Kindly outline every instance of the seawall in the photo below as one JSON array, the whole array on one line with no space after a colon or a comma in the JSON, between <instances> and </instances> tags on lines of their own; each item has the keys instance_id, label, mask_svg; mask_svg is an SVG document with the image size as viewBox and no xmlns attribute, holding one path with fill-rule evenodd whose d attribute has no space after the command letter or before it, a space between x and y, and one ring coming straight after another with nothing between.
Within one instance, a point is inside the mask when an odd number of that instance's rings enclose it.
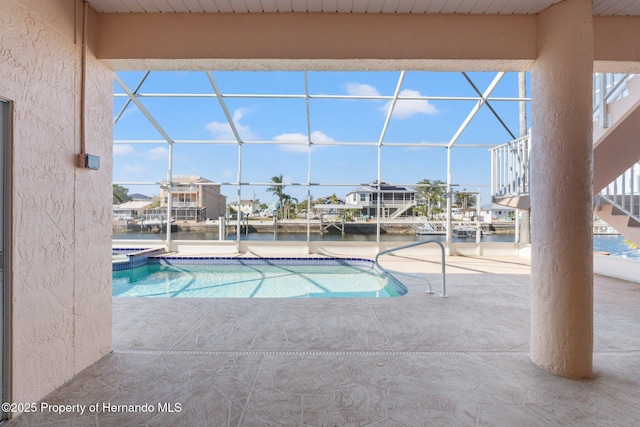
<instances>
[{"instance_id":1,"label":"seawall","mask_svg":"<svg viewBox=\"0 0 640 427\"><path fill-rule=\"evenodd\" d=\"M351 222L339 223L328 227L325 222L324 234L340 234L344 226L344 234L356 234L371 235L376 234L376 222L371 221L367 222ZM220 225L216 221L193 223L182 222L172 224L172 231L189 232L210 232L217 233ZM415 234L415 227L423 224L419 222L381 222L381 234ZM241 224L241 232L247 232L246 227L249 233L273 233L273 220L254 220ZM279 221L277 225L278 232L287 233L307 233L307 221ZM498 234L513 234L515 230L515 223L494 223L492 231L489 224L481 224L483 231ZM136 233L141 232L141 226L133 221L126 224L121 221L114 221L113 229L114 233ZM311 221L310 226L310 232L314 234L321 234L322 227L319 221ZM233 222L227 226L227 232L232 234L236 232L237 223ZM154 231L160 231L155 226ZM471 225L467 221L466 225ZM459 224L454 222L454 226Z\"/></svg>"}]
</instances>

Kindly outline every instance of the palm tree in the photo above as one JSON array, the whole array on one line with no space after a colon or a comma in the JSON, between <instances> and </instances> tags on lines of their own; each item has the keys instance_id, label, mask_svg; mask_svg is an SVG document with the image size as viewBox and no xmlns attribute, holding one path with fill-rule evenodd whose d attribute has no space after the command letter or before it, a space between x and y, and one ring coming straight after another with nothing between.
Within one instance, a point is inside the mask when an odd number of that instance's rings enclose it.
<instances>
[{"instance_id":1,"label":"palm tree","mask_svg":"<svg viewBox=\"0 0 640 427\"><path fill-rule=\"evenodd\" d=\"M283 195L284 200L283 207L283 213L286 217L288 220L290 215L290 211L292 207L298 204L298 199L289 195L284 194L286 195Z\"/></svg>"},{"instance_id":2,"label":"palm tree","mask_svg":"<svg viewBox=\"0 0 640 427\"><path fill-rule=\"evenodd\" d=\"M291 197L284 193L284 187L286 186L282 185L283 181L283 175L281 174L278 176L273 176L270 181L275 184L269 187L268 187L266 191L270 192L276 196L280 205L280 218L282 218L282 215L284 203L285 200Z\"/></svg>"},{"instance_id":3,"label":"palm tree","mask_svg":"<svg viewBox=\"0 0 640 427\"><path fill-rule=\"evenodd\" d=\"M440 206L445 203L446 195L446 189L442 180L435 180L432 182L428 179L424 179L418 182L417 193L427 202L427 215L430 219L434 212L438 211Z\"/></svg>"}]
</instances>

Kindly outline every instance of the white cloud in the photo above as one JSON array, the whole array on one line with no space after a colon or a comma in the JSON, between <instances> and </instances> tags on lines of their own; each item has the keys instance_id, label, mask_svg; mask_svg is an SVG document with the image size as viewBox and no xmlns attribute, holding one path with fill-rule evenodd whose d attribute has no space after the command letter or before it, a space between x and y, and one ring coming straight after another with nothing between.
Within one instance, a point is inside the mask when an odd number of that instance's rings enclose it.
<instances>
[{"instance_id":1,"label":"white cloud","mask_svg":"<svg viewBox=\"0 0 640 427\"><path fill-rule=\"evenodd\" d=\"M113 154L114 156L125 155L130 154L134 152L134 148L133 145L129 144L114 144L113 149Z\"/></svg>"},{"instance_id":2,"label":"white cloud","mask_svg":"<svg viewBox=\"0 0 640 427\"><path fill-rule=\"evenodd\" d=\"M301 133L286 133L275 136L273 139L274 141L285 142L290 142L307 143L307 136Z\"/></svg>"},{"instance_id":3,"label":"white cloud","mask_svg":"<svg viewBox=\"0 0 640 427\"><path fill-rule=\"evenodd\" d=\"M427 115L438 114L438 109L427 100L403 100L399 99L396 103L393 113L393 118L404 119L408 118L416 114L425 114ZM407 89L405 89L400 92L399 97L418 97L422 96L418 91ZM382 109L387 114L391 105L391 101L388 101Z\"/></svg>"},{"instance_id":4,"label":"white cloud","mask_svg":"<svg viewBox=\"0 0 640 427\"><path fill-rule=\"evenodd\" d=\"M367 84L357 83L346 83L345 86L348 95L355 96L380 96L380 94L375 87Z\"/></svg>"},{"instance_id":5,"label":"white cloud","mask_svg":"<svg viewBox=\"0 0 640 427\"><path fill-rule=\"evenodd\" d=\"M214 139L222 139L220 140L229 139L234 139L233 133L229 124L225 122L218 122L214 121L207 124L205 128L212 133Z\"/></svg>"},{"instance_id":6,"label":"white cloud","mask_svg":"<svg viewBox=\"0 0 640 427\"><path fill-rule=\"evenodd\" d=\"M287 142L292 142L307 143L307 135L300 133L284 133L277 136L273 138L274 141ZM334 140L329 136L320 131L315 131L311 133L311 142L333 142Z\"/></svg>"},{"instance_id":7,"label":"white cloud","mask_svg":"<svg viewBox=\"0 0 640 427\"><path fill-rule=\"evenodd\" d=\"M286 133L278 135L273 138L274 141L289 143L280 146L279 148L285 151L293 153L307 153L309 149L307 138L307 136L301 133Z\"/></svg>"},{"instance_id":8,"label":"white cloud","mask_svg":"<svg viewBox=\"0 0 640 427\"><path fill-rule=\"evenodd\" d=\"M312 142L331 142L335 141L329 136L320 131L316 131L312 132L311 137Z\"/></svg>"},{"instance_id":9,"label":"white cloud","mask_svg":"<svg viewBox=\"0 0 640 427\"><path fill-rule=\"evenodd\" d=\"M211 132L213 139L218 140L235 140L235 136L229 123L227 122L220 122L214 121L209 123L204 127ZM240 122L248 109L240 108L234 111L232 119L239 134L243 140L254 140L259 138L252 132L249 126L241 124Z\"/></svg>"},{"instance_id":10,"label":"white cloud","mask_svg":"<svg viewBox=\"0 0 640 427\"><path fill-rule=\"evenodd\" d=\"M291 152L306 153L308 150L308 140L306 135L301 133L286 133L275 136L272 140L280 142L291 143L293 144L287 144L280 146L283 150ZM334 139L320 131L315 131L311 133L311 142L330 142L334 141Z\"/></svg>"},{"instance_id":11,"label":"white cloud","mask_svg":"<svg viewBox=\"0 0 640 427\"><path fill-rule=\"evenodd\" d=\"M168 158L168 152L169 150L165 147L157 147L148 151L145 155L145 157L149 160L167 160Z\"/></svg>"}]
</instances>

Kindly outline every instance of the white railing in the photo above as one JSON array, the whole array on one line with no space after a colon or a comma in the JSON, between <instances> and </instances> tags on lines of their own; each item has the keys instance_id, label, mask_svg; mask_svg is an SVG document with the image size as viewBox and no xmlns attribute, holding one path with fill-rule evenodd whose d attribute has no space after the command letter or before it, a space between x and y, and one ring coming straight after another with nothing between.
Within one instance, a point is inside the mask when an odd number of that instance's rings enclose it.
<instances>
[{"instance_id":1,"label":"white railing","mask_svg":"<svg viewBox=\"0 0 640 427\"><path fill-rule=\"evenodd\" d=\"M625 172L608 186L599 194L600 198L605 200L640 223L640 161Z\"/></svg>"},{"instance_id":2,"label":"white railing","mask_svg":"<svg viewBox=\"0 0 640 427\"><path fill-rule=\"evenodd\" d=\"M593 86L594 90L593 103L593 118L594 124L604 128L611 126L611 118L608 109L608 105L612 102L627 96L626 82L631 78L635 76L634 74L602 73L596 73L594 76L594 82Z\"/></svg>"},{"instance_id":3,"label":"white railing","mask_svg":"<svg viewBox=\"0 0 640 427\"><path fill-rule=\"evenodd\" d=\"M492 174L491 187L492 195L496 198L521 196L529 194L529 152L530 136L528 135L491 149L491 166Z\"/></svg>"},{"instance_id":4,"label":"white railing","mask_svg":"<svg viewBox=\"0 0 640 427\"><path fill-rule=\"evenodd\" d=\"M172 208L192 207L202 207L196 202L183 202L175 201L175 199L172 203Z\"/></svg>"},{"instance_id":5,"label":"white railing","mask_svg":"<svg viewBox=\"0 0 640 427\"><path fill-rule=\"evenodd\" d=\"M394 213L390 215L390 219L394 219L405 213L410 209L416 206L416 202L415 200L405 203L405 204L397 209Z\"/></svg>"},{"instance_id":6,"label":"white railing","mask_svg":"<svg viewBox=\"0 0 640 427\"><path fill-rule=\"evenodd\" d=\"M492 193L494 198L525 196L529 195L529 161L530 135L518 139L491 149ZM607 105L628 95L626 82L637 75L631 74L613 74L595 73L594 78L593 116L594 126L607 127L611 126L611 119Z\"/></svg>"}]
</instances>

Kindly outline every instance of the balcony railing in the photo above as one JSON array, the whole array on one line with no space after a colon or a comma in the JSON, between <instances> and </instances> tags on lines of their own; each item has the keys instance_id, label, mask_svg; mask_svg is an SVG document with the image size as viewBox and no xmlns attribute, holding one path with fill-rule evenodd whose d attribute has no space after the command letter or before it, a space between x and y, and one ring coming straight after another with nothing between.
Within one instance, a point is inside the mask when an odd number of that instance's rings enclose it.
<instances>
[{"instance_id":1,"label":"balcony railing","mask_svg":"<svg viewBox=\"0 0 640 427\"><path fill-rule=\"evenodd\" d=\"M530 135L523 137L491 149L492 174L491 187L492 195L497 198L523 196L529 194L529 153Z\"/></svg>"},{"instance_id":2,"label":"balcony railing","mask_svg":"<svg viewBox=\"0 0 640 427\"><path fill-rule=\"evenodd\" d=\"M640 223L640 161L625 172L608 186L599 194L600 198L611 204L615 207Z\"/></svg>"},{"instance_id":3,"label":"balcony railing","mask_svg":"<svg viewBox=\"0 0 640 427\"><path fill-rule=\"evenodd\" d=\"M196 193L198 192L198 188L196 186L192 185L174 185L172 188L172 192L187 192Z\"/></svg>"},{"instance_id":4,"label":"balcony railing","mask_svg":"<svg viewBox=\"0 0 640 427\"><path fill-rule=\"evenodd\" d=\"M529 163L530 135L523 137L491 149L492 173L492 194L494 198L529 196ZM607 127L611 125L611 119L609 114L608 105L612 102L627 96L627 82L637 75L631 74L612 74L596 73L594 77L594 95L593 114L594 126Z\"/></svg>"},{"instance_id":5,"label":"balcony railing","mask_svg":"<svg viewBox=\"0 0 640 427\"><path fill-rule=\"evenodd\" d=\"M173 201L172 204L172 208L191 207L200 207L199 203L195 202L187 202Z\"/></svg>"},{"instance_id":6,"label":"balcony railing","mask_svg":"<svg viewBox=\"0 0 640 427\"><path fill-rule=\"evenodd\" d=\"M627 96L626 82L631 78L635 77L635 74L604 73L596 73L594 76L594 82L593 86L594 90L593 103L593 116L594 126L598 125L604 128L611 126L611 118L608 109L608 105L612 102Z\"/></svg>"}]
</instances>

